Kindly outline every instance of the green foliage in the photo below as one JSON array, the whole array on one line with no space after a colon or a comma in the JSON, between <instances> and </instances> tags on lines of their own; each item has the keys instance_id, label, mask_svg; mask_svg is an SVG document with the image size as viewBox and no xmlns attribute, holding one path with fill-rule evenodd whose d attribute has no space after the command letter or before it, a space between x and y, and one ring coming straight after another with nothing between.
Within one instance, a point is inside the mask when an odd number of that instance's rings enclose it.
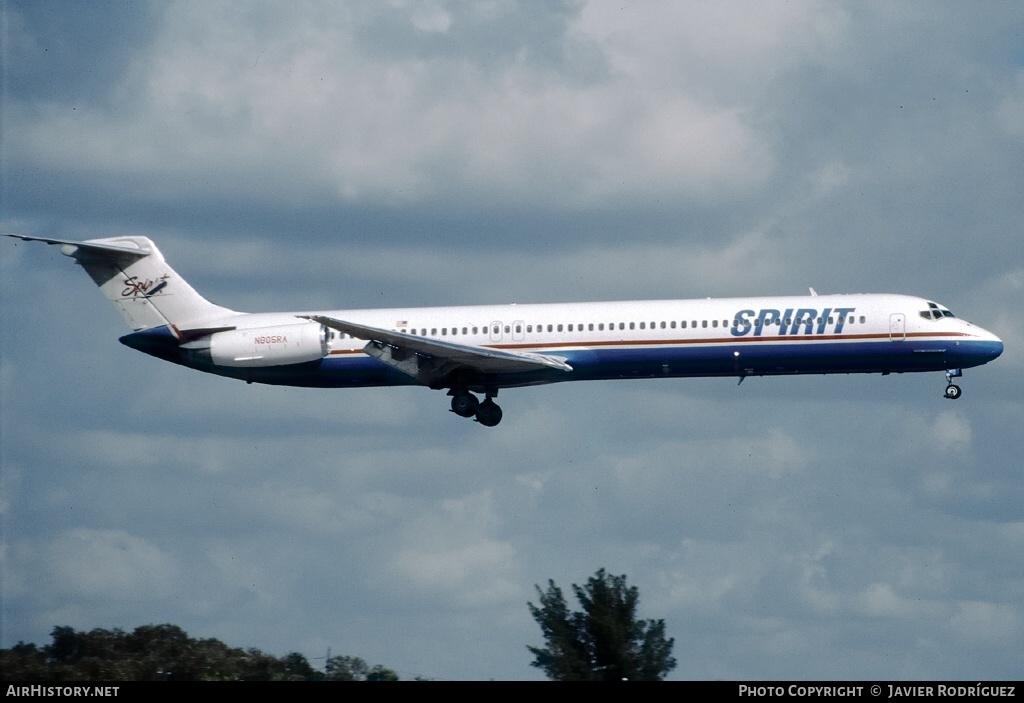
<instances>
[{"instance_id":1,"label":"green foliage","mask_svg":"<svg viewBox=\"0 0 1024 703\"><path fill-rule=\"evenodd\" d=\"M174 624L141 626L129 634L119 629L81 632L69 627L55 627L51 634L53 643L42 648L21 642L9 649L0 650L0 680L53 681L116 680L322 680L326 676L312 667L304 655L294 652L279 658L256 649L232 648L215 639L194 639ZM381 666L369 667L359 658L333 657L328 662L328 678L347 680L399 680L396 673ZM358 674L350 678L330 676L331 665L336 659L359 663Z\"/></svg>"},{"instance_id":2,"label":"green foliage","mask_svg":"<svg viewBox=\"0 0 1024 703\"><path fill-rule=\"evenodd\" d=\"M327 680L354 681L399 681L397 673L380 665L375 666L371 668L364 660L358 657L340 656L335 656L328 659L325 667L327 672L326 676Z\"/></svg>"},{"instance_id":3,"label":"green foliage","mask_svg":"<svg viewBox=\"0 0 1024 703\"><path fill-rule=\"evenodd\" d=\"M375 665L368 673L366 677L366 681L399 681L399 677L396 672L381 665Z\"/></svg>"},{"instance_id":4,"label":"green foliage","mask_svg":"<svg viewBox=\"0 0 1024 703\"><path fill-rule=\"evenodd\" d=\"M573 584L572 589L583 610L570 612L562 590L550 579L546 591L536 586L540 604L527 603L531 613L540 626L547 646L543 648L527 647L536 658L530 665L542 669L551 680L661 680L677 663L671 654L675 639L665 637L664 620L637 620L638 588L626 586L626 576L609 575L601 568L583 587Z\"/></svg>"},{"instance_id":5,"label":"green foliage","mask_svg":"<svg viewBox=\"0 0 1024 703\"><path fill-rule=\"evenodd\" d=\"M328 659L325 666L327 680L351 681L364 680L369 670L367 663L359 657L341 656L333 656Z\"/></svg>"}]
</instances>

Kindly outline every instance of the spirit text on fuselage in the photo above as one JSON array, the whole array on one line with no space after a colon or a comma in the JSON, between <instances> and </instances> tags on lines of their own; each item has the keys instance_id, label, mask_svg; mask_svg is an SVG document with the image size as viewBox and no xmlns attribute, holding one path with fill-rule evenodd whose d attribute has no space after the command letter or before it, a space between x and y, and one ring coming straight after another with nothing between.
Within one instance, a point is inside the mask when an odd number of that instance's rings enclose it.
<instances>
[{"instance_id":1,"label":"spirit text on fuselage","mask_svg":"<svg viewBox=\"0 0 1024 703\"><path fill-rule=\"evenodd\" d=\"M808 335L841 334L845 324L850 320L856 308L825 308L821 310L807 308L779 310L775 309L762 309L758 311L747 309L738 311L734 317L735 322L731 329L731 335L740 337L752 334L756 336L768 335L772 336L795 335L803 334Z\"/></svg>"}]
</instances>

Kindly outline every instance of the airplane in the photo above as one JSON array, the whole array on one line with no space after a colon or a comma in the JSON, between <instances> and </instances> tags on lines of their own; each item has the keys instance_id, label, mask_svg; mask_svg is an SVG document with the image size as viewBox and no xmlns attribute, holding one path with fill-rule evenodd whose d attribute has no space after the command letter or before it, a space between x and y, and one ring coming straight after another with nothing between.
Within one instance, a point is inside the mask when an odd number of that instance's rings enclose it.
<instances>
[{"instance_id":1,"label":"airplane","mask_svg":"<svg viewBox=\"0 0 1024 703\"><path fill-rule=\"evenodd\" d=\"M919 297L885 294L818 295L812 287L809 296L375 309L242 313L210 303L172 269L152 240L141 235L73 241L9 233L17 239L53 244L83 267L133 330L119 339L129 347L193 369L254 383L315 387L356 387L418 385L449 392L451 412L490 428L502 421L502 409L493 401L499 390L567 381L683 377L737 377L805 374L946 372L945 398L958 400L962 390L952 382L968 368L991 362L1004 351L999 337L954 315L947 307Z\"/></svg>"}]
</instances>

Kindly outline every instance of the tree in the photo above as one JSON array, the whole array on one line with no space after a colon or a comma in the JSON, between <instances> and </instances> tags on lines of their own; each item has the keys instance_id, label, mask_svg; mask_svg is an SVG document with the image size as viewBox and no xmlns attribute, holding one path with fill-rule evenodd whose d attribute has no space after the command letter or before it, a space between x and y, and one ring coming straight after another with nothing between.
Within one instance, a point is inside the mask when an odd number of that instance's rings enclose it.
<instances>
[{"instance_id":1,"label":"tree","mask_svg":"<svg viewBox=\"0 0 1024 703\"><path fill-rule=\"evenodd\" d=\"M574 593L581 606L582 611L570 612L561 589L550 579L546 592L536 585L540 605L528 604L531 614L540 626L547 646L543 648L528 646L535 659L530 665L542 669L551 680L660 680L677 665L671 654L675 639L666 637L664 620L638 620L636 614L639 597L638 588L626 586L626 576L613 576L600 569L584 586L572 585Z\"/></svg>"},{"instance_id":2,"label":"tree","mask_svg":"<svg viewBox=\"0 0 1024 703\"><path fill-rule=\"evenodd\" d=\"M142 625L129 634L120 629L81 631L65 626L55 627L52 632L52 644L39 648L35 644L20 642L10 649L0 649L0 680L68 681L101 680L324 680L325 674L314 669L303 654L294 652L279 658L256 649L232 648L215 639L193 639L177 625ZM328 662L328 678L375 681L398 681L397 673L380 665L371 668L361 659L353 657L333 657Z\"/></svg>"},{"instance_id":3,"label":"tree","mask_svg":"<svg viewBox=\"0 0 1024 703\"><path fill-rule=\"evenodd\" d=\"M398 673L381 665L376 665L371 668L366 661L358 657L344 656L333 656L328 659L326 664L327 680L354 681L399 681Z\"/></svg>"}]
</instances>

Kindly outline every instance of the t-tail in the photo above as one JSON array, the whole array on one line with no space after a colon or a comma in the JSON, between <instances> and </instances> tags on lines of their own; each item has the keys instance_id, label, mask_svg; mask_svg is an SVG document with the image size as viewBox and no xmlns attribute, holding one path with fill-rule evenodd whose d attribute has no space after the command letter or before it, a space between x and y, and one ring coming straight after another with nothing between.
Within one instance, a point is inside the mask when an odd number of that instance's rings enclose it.
<instances>
[{"instance_id":1,"label":"t-tail","mask_svg":"<svg viewBox=\"0 0 1024 703\"><path fill-rule=\"evenodd\" d=\"M27 241L40 241L60 247L62 253L72 258L81 265L121 314L129 327L136 332L144 330L165 327L177 334L179 330L194 329L236 314L231 310L214 304L205 299L168 265L160 251L149 238L141 236L129 236L95 239L80 242L12 234L11 236Z\"/></svg>"}]
</instances>

